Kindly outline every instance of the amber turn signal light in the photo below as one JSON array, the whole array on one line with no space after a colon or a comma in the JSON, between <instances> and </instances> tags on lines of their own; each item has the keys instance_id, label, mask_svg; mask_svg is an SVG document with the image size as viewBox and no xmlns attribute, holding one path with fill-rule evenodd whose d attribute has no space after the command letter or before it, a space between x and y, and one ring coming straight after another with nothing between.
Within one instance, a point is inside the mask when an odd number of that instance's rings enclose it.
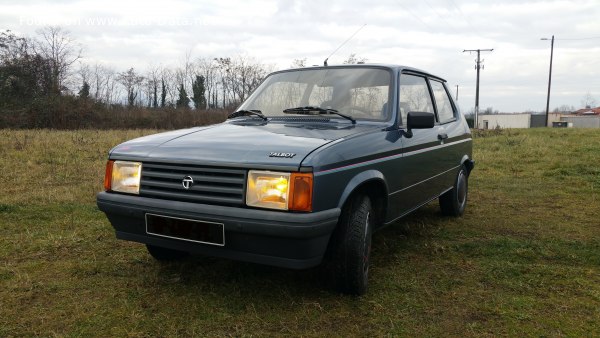
<instances>
[{"instance_id":1,"label":"amber turn signal light","mask_svg":"<svg viewBox=\"0 0 600 338\"><path fill-rule=\"evenodd\" d=\"M112 180L112 173L114 160L108 160L106 164L105 174L104 181L104 189L105 191L109 191L111 190Z\"/></svg>"},{"instance_id":2,"label":"amber turn signal light","mask_svg":"<svg viewBox=\"0 0 600 338\"><path fill-rule=\"evenodd\" d=\"M300 211L312 211L312 201L313 179L313 173L292 173L290 181L290 193L289 210Z\"/></svg>"}]
</instances>

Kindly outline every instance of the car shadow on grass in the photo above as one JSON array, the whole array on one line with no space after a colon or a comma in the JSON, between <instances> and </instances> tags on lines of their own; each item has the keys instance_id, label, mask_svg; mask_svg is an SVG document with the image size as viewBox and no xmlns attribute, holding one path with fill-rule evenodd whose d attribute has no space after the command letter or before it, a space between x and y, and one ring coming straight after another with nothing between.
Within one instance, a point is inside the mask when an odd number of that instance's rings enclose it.
<instances>
[{"instance_id":1,"label":"car shadow on grass","mask_svg":"<svg viewBox=\"0 0 600 338\"><path fill-rule=\"evenodd\" d=\"M195 255L182 260L173 262L157 262L148 257L148 262L153 266L156 273L154 282L159 285L196 290L199 294L208 293L236 295L242 299L246 297L259 298L287 297L293 299L312 299L340 295L329 282L327 277L328 271L324 265L304 270L295 270L205 256ZM395 257L406 255L426 241L438 231L445 218L439 212L437 208L426 206L410 215L376 232L373 238L372 264L376 267L371 274L371 280L378 278L388 270L398 266Z\"/></svg>"}]
</instances>

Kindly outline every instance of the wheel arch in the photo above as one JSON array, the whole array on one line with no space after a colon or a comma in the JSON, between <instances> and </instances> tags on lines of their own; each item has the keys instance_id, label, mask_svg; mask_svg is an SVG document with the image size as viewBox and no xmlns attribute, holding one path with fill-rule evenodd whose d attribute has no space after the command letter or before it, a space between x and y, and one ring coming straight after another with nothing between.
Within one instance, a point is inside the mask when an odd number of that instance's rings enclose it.
<instances>
[{"instance_id":1,"label":"wheel arch","mask_svg":"<svg viewBox=\"0 0 600 338\"><path fill-rule=\"evenodd\" d=\"M362 193L368 195L371 199L372 205L376 214L376 224L380 224L384 221L387 212L388 192L388 188L387 183L383 174L376 170L368 170L358 174L351 179L344 190L338 203L338 208L343 208L346 203L357 193Z\"/></svg>"},{"instance_id":2,"label":"wheel arch","mask_svg":"<svg viewBox=\"0 0 600 338\"><path fill-rule=\"evenodd\" d=\"M461 165L464 165L467 169L467 175L471 175L470 174L474 167L475 163L475 161L471 159L468 155L464 155L461 161Z\"/></svg>"}]
</instances>

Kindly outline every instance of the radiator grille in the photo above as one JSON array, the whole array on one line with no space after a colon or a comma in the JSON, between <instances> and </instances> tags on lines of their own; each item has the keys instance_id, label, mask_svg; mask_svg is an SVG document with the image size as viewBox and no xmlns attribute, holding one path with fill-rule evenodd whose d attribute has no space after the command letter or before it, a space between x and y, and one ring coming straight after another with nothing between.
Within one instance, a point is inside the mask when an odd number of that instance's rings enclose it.
<instances>
[{"instance_id":1,"label":"radiator grille","mask_svg":"<svg viewBox=\"0 0 600 338\"><path fill-rule=\"evenodd\" d=\"M141 196L200 203L220 205L243 205L246 179L246 171L239 169L219 168L177 164L149 163L143 162L140 191ZM188 176L192 177L194 182L189 189L185 189L182 184L183 179Z\"/></svg>"}]
</instances>

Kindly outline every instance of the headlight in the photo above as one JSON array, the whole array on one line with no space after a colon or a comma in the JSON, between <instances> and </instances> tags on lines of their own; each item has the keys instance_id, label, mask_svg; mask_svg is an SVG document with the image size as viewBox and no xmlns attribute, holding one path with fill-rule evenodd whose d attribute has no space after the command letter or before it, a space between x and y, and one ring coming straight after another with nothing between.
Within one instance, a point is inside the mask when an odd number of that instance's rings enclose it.
<instances>
[{"instance_id":1,"label":"headlight","mask_svg":"<svg viewBox=\"0 0 600 338\"><path fill-rule=\"evenodd\" d=\"M250 170L248 176L246 199L246 204L250 206L284 210L311 211L312 207L312 185L313 177L311 173L290 173Z\"/></svg>"},{"instance_id":2,"label":"headlight","mask_svg":"<svg viewBox=\"0 0 600 338\"><path fill-rule=\"evenodd\" d=\"M118 161L108 161L107 164L104 183L105 190L111 190L117 192L129 193L134 194L139 194L140 181L141 173L142 163L138 162Z\"/></svg>"}]
</instances>

